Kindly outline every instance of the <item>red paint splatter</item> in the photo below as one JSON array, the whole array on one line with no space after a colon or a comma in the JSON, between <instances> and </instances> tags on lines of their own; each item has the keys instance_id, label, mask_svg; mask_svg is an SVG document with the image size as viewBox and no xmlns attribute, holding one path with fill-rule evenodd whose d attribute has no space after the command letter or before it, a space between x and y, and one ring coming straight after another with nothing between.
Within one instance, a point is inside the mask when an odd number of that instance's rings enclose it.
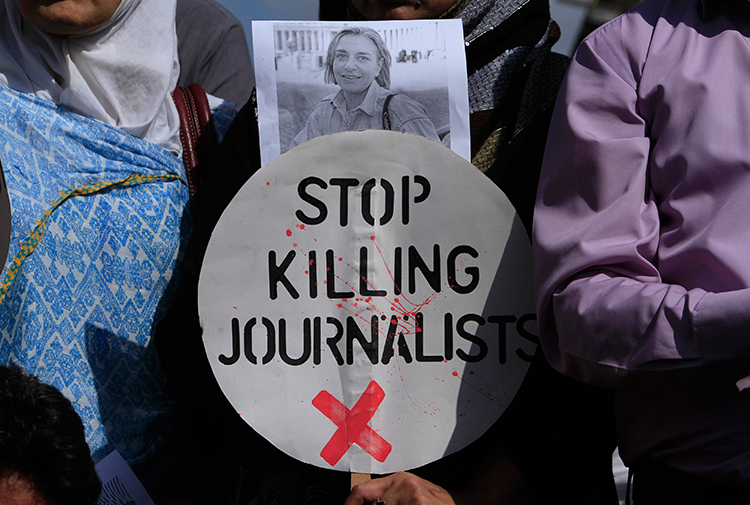
<instances>
[{"instance_id":1,"label":"red paint splatter","mask_svg":"<svg viewBox=\"0 0 750 505\"><path fill-rule=\"evenodd\" d=\"M286 230L286 235L289 237L293 236L292 235L292 231L289 229Z\"/></svg>"},{"instance_id":2,"label":"red paint splatter","mask_svg":"<svg viewBox=\"0 0 750 505\"><path fill-rule=\"evenodd\" d=\"M431 295L421 303L414 303L411 301L402 293L404 301L414 308L409 309L402 304L397 308L392 308L392 310L401 312L404 315L410 315L413 317L442 293L442 291L431 294ZM375 242L375 246L381 258L392 281L395 283L395 279L391 270L380 247ZM394 303L399 304L399 298L394 299ZM371 240L374 240L374 236L371 236ZM447 297L444 293L442 297Z\"/></svg>"},{"instance_id":3,"label":"red paint splatter","mask_svg":"<svg viewBox=\"0 0 750 505\"><path fill-rule=\"evenodd\" d=\"M269 182L271 181L267 181L266 184L268 186L270 186L271 183Z\"/></svg>"},{"instance_id":4,"label":"red paint splatter","mask_svg":"<svg viewBox=\"0 0 750 505\"><path fill-rule=\"evenodd\" d=\"M475 390L475 391L491 401L496 403L503 406L503 403L489 394L483 392L481 388L476 387L463 378L459 376L458 372L454 370L451 374L455 377L459 377L460 380L469 387ZM473 374L475 373L469 370L469 374ZM471 403L472 400L467 400L468 403Z\"/></svg>"},{"instance_id":5,"label":"red paint splatter","mask_svg":"<svg viewBox=\"0 0 750 505\"><path fill-rule=\"evenodd\" d=\"M313 405L336 425L338 429L320 453L321 457L332 466L336 465L352 445L356 444L375 458L378 462L383 462L391 452L392 446L368 425L375 412L385 397L385 393L376 381L371 381L365 391L351 410L325 390L320 392L312 401Z\"/></svg>"}]
</instances>

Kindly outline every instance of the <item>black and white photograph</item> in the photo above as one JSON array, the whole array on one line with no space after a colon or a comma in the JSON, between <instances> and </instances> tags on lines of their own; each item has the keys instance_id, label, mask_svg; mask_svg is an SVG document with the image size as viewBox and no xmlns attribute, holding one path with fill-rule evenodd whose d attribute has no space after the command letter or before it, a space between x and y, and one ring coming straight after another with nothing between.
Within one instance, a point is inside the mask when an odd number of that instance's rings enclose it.
<instances>
[{"instance_id":1,"label":"black and white photograph","mask_svg":"<svg viewBox=\"0 0 750 505\"><path fill-rule=\"evenodd\" d=\"M331 22L253 22L255 67L258 86L258 102L262 160L264 164L309 139L343 131L378 129L406 132L419 135L441 143L466 159L469 154L468 103L461 25L453 20L337 23Z\"/></svg>"}]
</instances>

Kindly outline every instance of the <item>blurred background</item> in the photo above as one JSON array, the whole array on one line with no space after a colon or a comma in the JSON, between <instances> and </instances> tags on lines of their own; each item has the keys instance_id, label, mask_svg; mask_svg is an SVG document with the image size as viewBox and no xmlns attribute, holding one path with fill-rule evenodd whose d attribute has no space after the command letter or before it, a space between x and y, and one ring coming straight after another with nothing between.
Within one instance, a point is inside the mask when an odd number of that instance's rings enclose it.
<instances>
[{"instance_id":1,"label":"blurred background","mask_svg":"<svg viewBox=\"0 0 750 505\"><path fill-rule=\"evenodd\" d=\"M554 48L555 51L571 56L581 39L597 27L638 4L642 0L550 0L552 16L562 28L562 38ZM251 20L318 20L319 0L217 0L234 14L242 23L251 48Z\"/></svg>"}]
</instances>

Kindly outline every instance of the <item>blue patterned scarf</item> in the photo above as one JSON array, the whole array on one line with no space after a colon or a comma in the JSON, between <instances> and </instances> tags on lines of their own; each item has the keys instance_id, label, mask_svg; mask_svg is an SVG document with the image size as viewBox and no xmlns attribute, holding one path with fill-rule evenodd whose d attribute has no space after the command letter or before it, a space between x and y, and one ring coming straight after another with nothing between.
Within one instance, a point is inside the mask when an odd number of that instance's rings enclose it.
<instances>
[{"instance_id":1,"label":"blue patterned scarf","mask_svg":"<svg viewBox=\"0 0 750 505\"><path fill-rule=\"evenodd\" d=\"M171 407L157 355L151 341L151 328L165 297L186 232L183 217L188 197L182 161L165 149L100 122L75 114L53 103L0 86L0 159L13 210L10 252L0 275L0 364L16 363L62 391L73 403L84 424L89 445L96 460L117 449L129 463L138 465L161 447L171 422Z\"/></svg>"}]
</instances>

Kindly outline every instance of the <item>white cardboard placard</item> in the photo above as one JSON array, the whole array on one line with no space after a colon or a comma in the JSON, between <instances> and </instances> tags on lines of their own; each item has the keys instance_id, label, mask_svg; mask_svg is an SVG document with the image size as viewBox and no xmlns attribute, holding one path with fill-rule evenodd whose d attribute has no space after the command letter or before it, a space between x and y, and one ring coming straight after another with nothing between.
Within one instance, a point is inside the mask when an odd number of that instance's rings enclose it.
<instances>
[{"instance_id":1,"label":"white cardboard placard","mask_svg":"<svg viewBox=\"0 0 750 505\"><path fill-rule=\"evenodd\" d=\"M417 467L463 448L483 434L507 408L522 381L537 344L528 237L506 195L473 166L438 143L410 134L372 130L329 135L303 143L259 170L239 192L221 217L208 246L199 284L199 307L207 356L220 387L244 420L281 450L302 461L326 468L363 473L385 473Z\"/></svg>"}]
</instances>

